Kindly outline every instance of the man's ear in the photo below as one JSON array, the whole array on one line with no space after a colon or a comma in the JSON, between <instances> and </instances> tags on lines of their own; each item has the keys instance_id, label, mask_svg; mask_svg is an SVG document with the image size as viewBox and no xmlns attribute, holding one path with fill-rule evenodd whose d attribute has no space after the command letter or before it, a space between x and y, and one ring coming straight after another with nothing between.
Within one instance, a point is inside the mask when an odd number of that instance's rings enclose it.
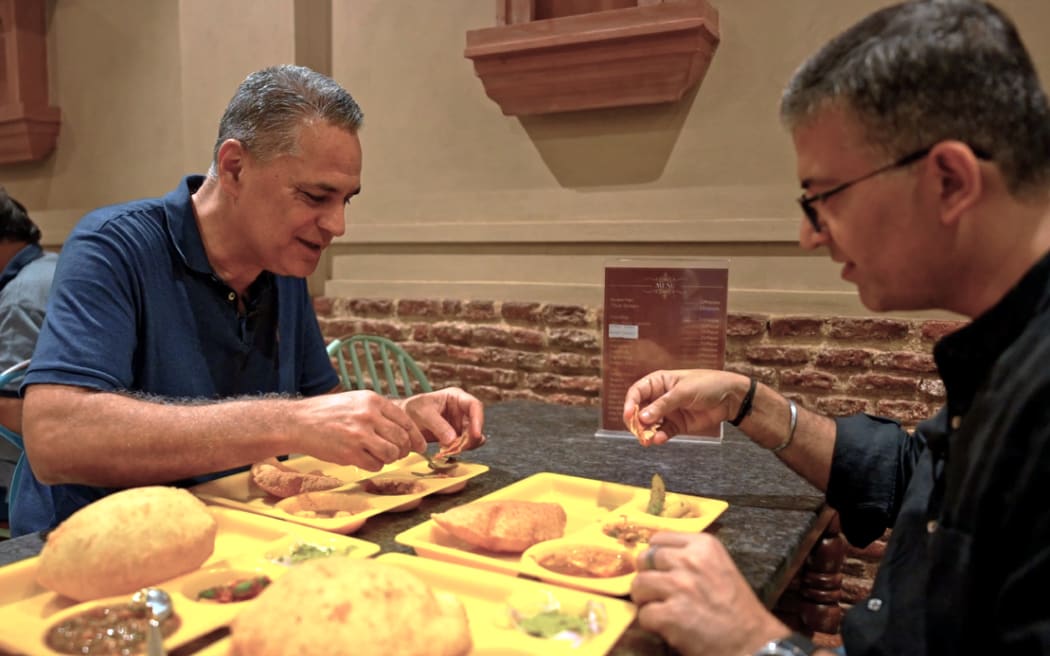
<instances>
[{"instance_id":1,"label":"man's ear","mask_svg":"<svg viewBox=\"0 0 1050 656\"><path fill-rule=\"evenodd\" d=\"M979 161L967 144L957 141L946 141L938 144L932 148L928 156L933 166L932 169L937 187L941 222L946 225L957 223L964 214L978 203L983 192L983 179Z\"/></svg>"},{"instance_id":2,"label":"man's ear","mask_svg":"<svg viewBox=\"0 0 1050 656\"><path fill-rule=\"evenodd\" d=\"M224 141L219 148L216 159L216 172L220 185L227 193L236 198L241 186L241 179L248 155L247 151L239 140L230 138Z\"/></svg>"}]
</instances>

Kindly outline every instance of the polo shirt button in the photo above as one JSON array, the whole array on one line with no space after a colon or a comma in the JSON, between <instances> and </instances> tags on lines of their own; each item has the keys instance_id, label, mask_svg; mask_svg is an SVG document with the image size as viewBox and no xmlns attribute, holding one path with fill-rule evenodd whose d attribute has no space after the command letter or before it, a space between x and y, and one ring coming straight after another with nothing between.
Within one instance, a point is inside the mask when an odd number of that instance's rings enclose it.
<instances>
[{"instance_id":1,"label":"polo shirt button","mask_svg":"<svg viewBox=\"0 0 1050 656\"><path fill-rule=\"evenodd\" d=\"M961 424L962 417L957 415L956 416L952 416L950 421L950 425L953 430L958 430Z\"/></svg>"},{"instance_id":2,"label":"polo shirt button","mask_svg":"<svg viewBox=\"0 0 1050 656\"><path fill-rule=\"evenodd\" d=\"M228 294L228 299L231 303L232 302L236 300L236 295L233 291Z\"/></svg>"},{"instance_id":3,"label":"polo shirt button","mask_svg":"<svg viewBox=\"0 0 1050 656\"><path fill-rule=\"evenodd\" d=\"M876 612L881 609L882 603L881 599L876 598L872 598L867 601L867 607L869 611Z\"/></svg>"},{"instance_id":4,"label":"polo shirt button","mask_svg":"<svg viewBox=\"0 0 1050 656\"><path fill-rule=\"evenodd\" d=\"M936 532L939 526L938 520L928 520L926 528L928 533L932 534Z\"/></svg>"}]
</instances>

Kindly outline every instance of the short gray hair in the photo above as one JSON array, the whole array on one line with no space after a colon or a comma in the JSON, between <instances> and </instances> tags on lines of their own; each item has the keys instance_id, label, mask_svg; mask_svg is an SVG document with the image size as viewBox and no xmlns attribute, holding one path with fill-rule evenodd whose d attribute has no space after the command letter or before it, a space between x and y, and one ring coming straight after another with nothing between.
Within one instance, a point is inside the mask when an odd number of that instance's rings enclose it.
<instances>
[{"instance_id":1,"label":"short gray hair","mask_svg":"<svg viewBox=\"0 0 1050 656\"><path fill-rule=\"evenodd\" d=\"M975 151L985 153L999 166L1012 194L1038 189L1050 182L1050 108L1034 67L1013 23L998 9L981 0L914 0L878 10L829 42L798 69L783 93L780 110L782 122L792 131L827 106L842 106L862 124L869 142L892 158L949 139L967 142Z\"/></svg>"},{"instance_id":2,"label":"short gray hair","mask_svg":"<svg viewBox=\"0 0 1050 656\"><path fill-rule=\"evenodd\" d=\"M363 114L359 106L349 93L331 78L303 66L280 65L263 69L251 74L240 84L225 111L219 125L218 136L214 145L212 167L216 165L220 146L228 139L237 139L253 156L265 161L283 154L294 152L298 145L299 128L306 122L319 119L355 134L363 122Z\"/></svg>"}]
</instances>

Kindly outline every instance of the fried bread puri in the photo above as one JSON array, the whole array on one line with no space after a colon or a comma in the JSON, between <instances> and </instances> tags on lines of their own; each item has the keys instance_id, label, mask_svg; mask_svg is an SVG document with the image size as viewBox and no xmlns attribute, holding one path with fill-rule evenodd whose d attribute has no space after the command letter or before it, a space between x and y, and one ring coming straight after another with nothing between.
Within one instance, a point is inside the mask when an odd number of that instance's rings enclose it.
<instances>
[{"instance_id":1,"label":"fried bread puri","mask_svg":"<svg viewBox=\"0 0 1050 656\"><path fill-rule=\"evenodd\" d=\"M343 480L327 475L320 471L302 472L286 465L275 458L270 458L253 464L250 469L251 480L258 486L271 495L284 498L304 493L328 490L345 485Z\"/></svg>"},{"instance_id":2,"label":"fried bread puri","mask_svg":"<svg viewBox=\"0 0 1050 656\"><path fill-rule=\"evenodd\" d=\"M112 494L79 509L50 533L40 555L37 579L40 584L74 600L83 601L130 593L197 569L213 552L218 523L202 502L184 489L157 486L128 489Z\"/></svg>"},{"instance_id":3,"label":"fried bread puri","mask_svg":"<svg viewBox=\"0 0 1050 656\"><path fill-rule=\"evenodd\" d=\"M472 644L466 612L459 599L448 593L434 591L414 574L395 566L370 560L335 557L301 563L277 579L237 616L232 625L233 653L240 656L298 656L304 654L324 654L328 656L362 656L398 654L402 656L460 656L470 652Z\"/></svg>"},{"instance_id":4,"label":"fried bread puri","mask_svg":"<svg viewBox=\"0 0 1050 656\"><path fill-rule=\"evenodd\" d=\"M431 518L443 529L457 538L471 545L492 551L514 553L521 552L536 543L563 536L567 521L564 509L558 504L554 503L511 500L474 501L442 513L432 513Z\"/></svg>"}]
</instances>

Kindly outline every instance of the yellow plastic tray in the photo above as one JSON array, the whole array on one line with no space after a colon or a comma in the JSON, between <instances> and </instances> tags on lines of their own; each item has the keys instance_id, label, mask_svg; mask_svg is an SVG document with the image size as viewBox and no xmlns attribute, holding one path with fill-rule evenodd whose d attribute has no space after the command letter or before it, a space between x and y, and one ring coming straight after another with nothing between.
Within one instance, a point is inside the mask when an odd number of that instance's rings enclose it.
<instances>
[{"instance_id":1,"label":"yellow plastic tray","mask_svg":"<svg viewBox=\"0 0 1050 656\"><path fill-rule=\"evenodd\" d=\"M462 601L468 616L473 642L472 655L522 656L530 654L590 656L606 654L634 619L637 607L630 602L548 585L535 581L494 574L479 576L477 571L461 565L443 563L399 553L386 553L376 559L409 570L424 580L434 589L453 593ZM509 625L506 619L510 599L535 599L544 596L548 591L566 608L582 608L588 600L600 600L606 611L608 621L604 630L575 647L566 642L530 636ZM194 656L231 656L231 640L227 638L198 652Z\"/></svg>"},{"instance_id":2,"label":"yellow plastic tray","mask_svg":"<svg viewBox=\"0 0 1050 656\"><path fill-rule=\"evenodd\" d=\"M288 570L288 566L275 563L272 559L289 551L295 543L302 542L342 549L352 548L347 557L368 558L380 550L379 545L363 540L221 507L209 507L219 524L213 555L197 571L157 584L171 595L174 609L181 619L180 628L165 640L165 648L170 650L231 622L244 603L222 604L195 600L197 593L204 588L255 574L265 574L274 580ZM130 595L80 603L57 594L35 582L39 558L34 557L0 568L0 650L31 656L53 656L59 653L47 648L45 640L46 632L58 622L94 607L129 601Z\"/></svg>"},{"instance_id":3,"label":"yellow plastic tray","mask_svg":"<svg viewBox=\"0 0 1050 656\"><path fill-rule=\"evenodd\" d=\"M648 546L644 541L627 547L604 533L603 527L622 519L659 530L686 532L701 532L729 506L726 501L667 492L667 502L681 502L695 510L698 516L678 519L650 515L644 512L651 491L645 488L552 473L538 473L476 500L523 500L559 503L566 511L567 523L563 539L576 545L588 545L610 549L624 549L635 554ZM536 545L522 554L495 553L466 544L443 530L431 519L398 534L395 539L399 543L413 548L418 555L511 575L526 574L550 582L604 594L627 595L634 574L607 579L567 576L550 571L537 565L533 556L544 543Z\"/></svg>"},{"instance_id":4,"label":"yellow plastic tray","mask_svg":"<svg viewBox=\"0 0 1050 656\"><path fill-rule=\"evenodd\" d=\"M432 473L421 455L413 453L403 459L388 465L378 472L372 472L353 466L341 466L304 456L289 459L283 464L304 472L319 470L330 476L346 481L344 485L321 494L338 494L347 497L344 501L353 508L350 515L335 517L303 517L283 510L280 506L288 502L268 494L252 482L249 471L241 472L192 487L190 491L207 502L276 518L332 532L348 534L358 530L369 517L385 512L409 510L419 505L423 497L432 494L450 494L460 491L468 480L487 471L489 466L461 461L457 468L444 477L415 475ZM384 478L410 479L419 483L420 491L405 495L384 495L368 493L361 483L366 480Z\"/></svg>"}]
</instances>

